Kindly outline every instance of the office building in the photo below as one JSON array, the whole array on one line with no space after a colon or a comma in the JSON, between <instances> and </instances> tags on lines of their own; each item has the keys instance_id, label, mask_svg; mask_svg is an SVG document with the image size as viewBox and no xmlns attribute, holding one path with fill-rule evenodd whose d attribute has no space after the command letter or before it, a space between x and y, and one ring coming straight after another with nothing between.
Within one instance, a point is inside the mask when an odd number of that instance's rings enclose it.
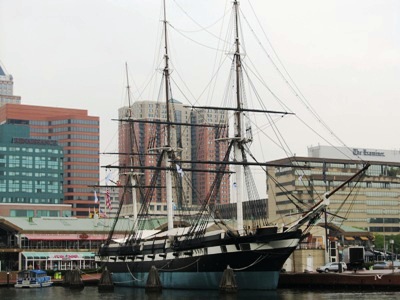
<instances>
[{"instance_id":1,"label":"office building","mask_svg":"<svg viewBox=\"0 0 400 300\"><path fill-rule=\"evenodd\" d=\"M15 96L13 93L13 77L5 72L5 70L0 64L0 106L1 106L7 103L18 104L22 103L21 102L21 97L19 96Z\"/></svg>"},{"instance_id":2,"label":"office building","mask_svg":"<svg viewBox=\"0 0 400 300\"><path fill-rule=\"evenodd\" d=\"M170 114L173 123L180 123L172 125L171 136L171 145L178 145L175 159L185 161L178 166L182 169L204 169L215 168L215 165L200 164L196 165L188 163L188 161L198 160L219 161L223 159L227 147L225 143L216 142L220 133L216 125L227 121L227 112L212 110L194 110L173 99L170 104L174 111ZM165 124L152 122L156 121L166 121L166 104L154 101L137 101L130 107L123 107L119 109L119 119L125 121L120 121L119 130L119 158L120 166L156 166L157 162L155 154L165 143L164 137ZM201 205L209 192L215 175L210 175L203 172L189 172L184 172L186 178L179 183L179 178L174 178L174 186L182 184L182 198L177 199L176 207L192 206ZM167 206L165 200L165 188L155 190L149 202L149 212L157 214L166 214ZM217 204L229 203L229 178L222 180L222 191L218 195ZM146 186L150 186L153 171L140 169L137 173L137 180ZM128 168L120 170L120 182L124 185L126 181L126 174L132 170ZM132 195L127 189L125 203L132 204ZM158 186L165 186L165 179L162 174L157 182ZM192 186L199 187L193 190ZM188 124L187 126L180 124Z\"/></svg>"},{"instance_id":3,"label":"office building","mask_svg":"<svg viewBox=\"0 0 400 300\"><path fill-rule=\"evenodd\" d=\"M12 124L29 126L31 137L58 143L62 147L64 155L63 166L63 184L64 204L72 204L71 210L72 216L81 217L88 216L89 207L92 207L94 202L94 186L99 184L99 117L93 116L89 116L87 110L15 104L6 104L0 107L0 124Z\"/></svg>"},{"instance_id":4,"label":"office building","mask_svg":"<svg viewBox=\"0 0 400 300\"><path fill-rule=\"evenodd\" d=\"M0 129L0 211L2 216L26 217L55 216L61 216L62 211L66 211L64 206L62 209L55 207L51 208L52 205L62 204L64 199L63 190L63 151L62 147L58 145L57 141L35 138L31 138L29 132L29 127L25 125L2 124ZM32 208L37 205L36 209Z\"/></svg>"},{"instance_id":5,"label":"office building","mask_svg":"<svg viewBox=\"0 0 400 300\"><path fill-rule=\"evenodd\" d=\"M268 192L270 207L269 216L270 220L278 219L282 216L296 218L298 210L294 203L298 201L311 206L321 199L325 193L338 187L359 170L360 170L367 161L371 164L364 177L346 185L338 190L330 199L330 204L328 210L328 220L335 223L364 229L371 232L382 234L398 234L400 230L400 221L399 217L400 209L400 152L396 150L380 150L374 149L319 146L309 148L309 157L292 157L273 161L270 163L283 165L279 167L269 167ZM288 167L291 164L306 165L308 169Z\"/></svg>"},{"instance_id":6,"label":"office building","mask_svg":"<svg viewBox=\"0 0 400 300\"><path fill-rule=\"evenodd\" d=\"M192 112L192 124L201 125L208 125L206 126L194 126L191 128L192 144L192 161L205 161L216 162L224 160L228 146L227 138L228 136L228 127L218 125L226 125L228 121L227 111L211 109L198 109ZM193 199L196 199L195 204L200 205L209 194L217 173L203 172L193 172L192 185L196 187L193 191ZM224 176L221 182L220 188L215 200L214 200L217 205L230 203L230 185L228 176ZM191 168L201 170L211 170L216 168L216 165L212 163L197 164L193 163ZM227 164L227 169L230 167Z\"/></svg>"},{"instance_id":7,"label":"office building","mask_svg":"<svg viewBox=\"0 0 400 300\"><path fill-rule=\"evenodd\" d=\"M136 101L131 108L123 107L119 109L119 118L126 122L120 122L119 131L119 149L120 155L119 160L120 166L156 166L157 163L156 154L165 144L163 137L166 125L162 124L150 123L155 120L162 121L166 121L166 104L154 101ZM171 135L172 144L178 143L181 147L178 155L184 160L190 160L190 131L183 126L174 126ZM159 189L155 189L150 200L148 200L150 212L157 214L166 214L166 192L164 188ZM190 123L190 110L177 101L172 99L171 103L174 107L173 122L186 123ZM154 170L136 170L137 181L146 186L150 185ZM191 195L189 187L185 182L182 182L183 199L188 203L191 203ZM127 179L126 175L132 171L129 168L120 170L120 181L124 186ZM132 204L132 197L131 190L125 190L124 204ZM156 184L160 186L165 186L165 178L162 173ZM139 122L131 122L132 118Z\"/></svg>"}]
</instances>

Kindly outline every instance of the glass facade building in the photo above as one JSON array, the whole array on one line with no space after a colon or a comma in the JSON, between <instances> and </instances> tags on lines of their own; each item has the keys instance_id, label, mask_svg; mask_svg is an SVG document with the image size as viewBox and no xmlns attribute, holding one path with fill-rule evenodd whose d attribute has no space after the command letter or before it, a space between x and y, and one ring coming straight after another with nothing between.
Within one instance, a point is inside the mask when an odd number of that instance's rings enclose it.
<instances>
[{"instance_id":1,"label":"glass facade building","mask_svg":"<svg viewBox=\"0 0 400 300\"><path fill-rule=\"evenodd\" d=\"M31 138L29 134L29 127L6 124L0 125L0 203L5 204L42 204L47 205L63 203L64 198L63 189L63 149L56 141L36 138ZM16 217L33 216L33 211L25 209L22 207L10 211L11 215ZM57 212L50 212L44 209L41 213L44 215L57 214Z\"/></svg>"}]
</instances>

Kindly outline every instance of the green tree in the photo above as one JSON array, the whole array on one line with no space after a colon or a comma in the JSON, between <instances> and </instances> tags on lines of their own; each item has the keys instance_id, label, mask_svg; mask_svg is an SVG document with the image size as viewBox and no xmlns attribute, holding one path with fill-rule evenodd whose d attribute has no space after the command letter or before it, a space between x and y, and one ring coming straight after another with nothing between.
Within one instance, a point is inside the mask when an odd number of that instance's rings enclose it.
<instances>
[{"instance_id":1,"label":"green tree","mask_svg":"<svg viewBox=\"0 0 400 300\"><path fill-rule=\"evenodd\" d=\"M398 253L400 249L400 235L386 235L384 239L383 235L376 234L375 237L375 245L374 249L378 251L384 251L384 240L385 242L387 251L390 252L392 251L392 246L391 248L390 240L393 240L394 242L393 247L393 251L396 253Z\"/></svg>"}]
</instances>

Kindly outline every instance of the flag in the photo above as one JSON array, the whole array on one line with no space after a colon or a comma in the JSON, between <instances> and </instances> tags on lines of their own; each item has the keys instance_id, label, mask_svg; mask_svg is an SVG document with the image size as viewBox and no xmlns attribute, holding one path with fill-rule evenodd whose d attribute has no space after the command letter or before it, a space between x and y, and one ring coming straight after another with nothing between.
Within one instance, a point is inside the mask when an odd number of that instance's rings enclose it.
<instances>
[{"instance_id":1,"label":"flag","mask_svg":"<svg viewBox=\"0 0 400 300\"><path fill-rule=\"evenodd\" d=\"M108 185L108 183L111 179L111 172L106 175L105 180L106 185Z\"/></svg>"},{"instance_id":2,"label":"flag","mask_svg":"<svg viewBox=\"0 0 400 300\"><path fill-rule=\"evenodd\" d=\"M177 164L176 163L176 167L178 174L180 174L181 177L183 177L183 171L181 167Z\"/></svg>"},{"instance_id":3,"label":"flag","mask_svg":"<svg viewBox=\"0 0 400 300\"><path fill-rule=\"evenodd\" d=\"M98 199L97 194L95 189L94 191L94 195L95 203L98 203Z\"/></svg>"},{"instance_id":4,"label":"flag","mask_svg":"<svg viewBox=\"0 0 400 300\"><path fill-rule=\"evenodd\" d=\"M110 191L108 187L106 189L106 194L105 192L106 198L106 205L108 209L111 209L111 202Z\"/></svg>"}]
</instances>

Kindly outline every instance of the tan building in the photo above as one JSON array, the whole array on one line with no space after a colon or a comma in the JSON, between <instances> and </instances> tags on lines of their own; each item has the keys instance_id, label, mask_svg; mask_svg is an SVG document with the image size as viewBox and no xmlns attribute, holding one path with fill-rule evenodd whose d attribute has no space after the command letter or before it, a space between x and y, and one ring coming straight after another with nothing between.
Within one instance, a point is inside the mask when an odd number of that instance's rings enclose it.
<instances>
[{"instance_id":1,"label":"tan building","mask_svg":"<svg viewBox=\"0 0 400 300\"><path fill-rule=\"evenodd\" d=\"M330 204L328 210L328 221L363 229L367 231L382 234L398 234L400 230L399 214L400 210L400 163L372 160L378 156L372 156L370 161L371 165L363 178L348 184L335 193L330 199ZM270 206L269 219L279 219L291 215L295 217L298 211L294 203L301 202L310 207L323 197L324 193L333 190L363 167L365 161L361 160L339 158L305 157L291 157L286 159L282 159L271 162L283 166L279 167L270 167L268 171L271 178L268 179L268 194ZM291 164L303 165L309 168L299 168L287 167Z\"/></svg>"}]
</instances>

